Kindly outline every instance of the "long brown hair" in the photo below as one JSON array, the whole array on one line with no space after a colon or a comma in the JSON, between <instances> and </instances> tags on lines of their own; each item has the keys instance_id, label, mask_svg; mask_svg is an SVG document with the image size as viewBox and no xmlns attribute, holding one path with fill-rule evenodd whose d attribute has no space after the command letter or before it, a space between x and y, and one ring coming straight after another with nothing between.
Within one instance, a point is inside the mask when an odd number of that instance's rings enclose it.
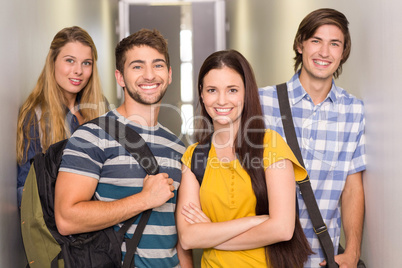
<instances>
[{"instance_id":1,"label":"long brown hair","mask_svg":"<svg viewBox=\"0 0 402 268\"><path fill-rule=\"evenodd\" d=\"M313 36L318 28L323 25L334 25L338 27L342 32L344 36L344 47L341 61L338 68L334 74L334 78L338 78L342 71L342 66L347 60L350 54L351 48L351 39L348 26L349 22L344 14L336 10L328 8L321 8L323 9L318 9L312 12L305 17L300 24L295 37L293 47L296 55L294 58L295 62L294 67L294 71L296 72L302 63L302 55L298 51L298 47L301 47L303 41L307 40Z\"/></svg>"},{"instance_id":2,"label":"long brown hair","mask_svg":"<svg viewBox=\"0 0 402 268\"><path fill-rule=\"evenodd\" d=\"M254 146L263 144L265 129L264 121L258 93L258 88L252 67L242 54L235 50L225 50L216 52L210 55L204 62L200 70L198 78L198 91L200 100L203 87L203 79L210 70L215 69L220 69L225 66L237 72L242 78L245 88L245 93L244 106L240 121L240 126L234 142L235 152L240 162L251 178L252 186L257 202L255 210L257 215L269 215L268 196L264 169L262 165L254 165L248 164L254 159L263 159L263 146ZM291 240L278 243L266 246L266 256L271 267L302 267L304 262L307 261L308 255L312 253L309 245L301 227L298 217L296 217L296 221L294 234ZM199 131L195 136L200 144L205 144L208 140L213 132L212 123L212 119L208 114L202 101L198 101L201 108L201 117Z\"/></svg>"},{"instance_id":3,"label":"long brown hair","mask_svg":"<svg viewBox=\"0 0 402 268\"><path fill-rule=\"evenodd\" d=\"M79 92L80 102L80 112L86 122L107 112L107 104L102 92L97 66L97 51L94 43L90 35L83 29L77 26L62 29L56 34L51 44L46 60L45 65L38 79L35 87L25 102L20 109L17 125L17 162L20 164L28 160L24 157L29 148L31 139L39 137L31 137L30 132L31 126L39 127L41 135L40 140L43 153L51 144L69 137L70 133L69 125L65 123L66 112L66 101L63 93L55 78L55 61L61 50L67 43L74 42L79 42L91 48L93 61L92 70L92 74L86 86ZM38 107L41 112L41 118L35 118L35 111Z\"/></svg>"}]
</instances>

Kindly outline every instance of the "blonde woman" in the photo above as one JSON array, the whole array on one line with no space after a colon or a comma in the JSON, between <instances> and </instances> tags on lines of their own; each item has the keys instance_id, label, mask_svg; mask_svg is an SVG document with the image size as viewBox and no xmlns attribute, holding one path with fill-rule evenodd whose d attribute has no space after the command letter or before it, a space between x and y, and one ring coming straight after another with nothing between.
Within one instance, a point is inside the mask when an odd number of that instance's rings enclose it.
<instances>
[{"instance_id":1,"label":"blonde woman","mask_svg":"<svg viewBox=\"0 0 402 268\"><path fill-rule=\"evenodd\" d=\"M79 125L100 115L107 111L107 104L102 92L96 63L97 57L97 51L91 36L80 27L74 26L63 29L56 34L51 44L44 67L33 90L20 109L18 120L17 135L17 159L18 167L17 186L18 206L20 206L23 188L30 166L30 159L37 153L46 151L50 145L68 137Z\"/></svg>"}]
</instances>

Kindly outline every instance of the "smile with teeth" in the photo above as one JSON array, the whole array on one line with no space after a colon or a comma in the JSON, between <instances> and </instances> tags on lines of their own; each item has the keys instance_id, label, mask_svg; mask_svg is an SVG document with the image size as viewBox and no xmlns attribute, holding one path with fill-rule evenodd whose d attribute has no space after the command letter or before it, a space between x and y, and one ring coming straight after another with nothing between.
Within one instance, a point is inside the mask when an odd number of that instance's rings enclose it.
<instances>
[{"instance_id":1,"label":"smile with teeth","mask_svg":"<svg viewBox=\"0 0 402 268\"><path fill-rule=\"evenodd\" d=\"M227 112L231 111L232 108L215 108L218 113L229 113Z\"/></svg>"},{"instance_id":2,"label":"smile with teeth","mask_svg":"<svg viewBox=\"0 0 402 268\"><path fill-rule=\"evenodd\" d=\"M154 84L150 85L141 85L140 87L143 89L147 90L154 89L158 87L158 84Z\"/></svg>"},{"instance_id":3,"label":"smile with teeth","mask_svg":"<svg viewBox=\"0 0 402 268\"><path fill-rule=\"evenodd\" d=\"M71 81L73 85L77 85L81 84L81 80L80 79L76 79L70 78L70 82Z\"/></svg>"},{"instance_id":4,"label":"smile with teeth","mask_svg":"<svg viewBox=\"0 0 402 268\"><path fill-rule=\"evenodd\" d=\"M327 66L331 63L330 62L318 60L313 60L314 63L321 66Z\"/></svg>"}]
</instances>

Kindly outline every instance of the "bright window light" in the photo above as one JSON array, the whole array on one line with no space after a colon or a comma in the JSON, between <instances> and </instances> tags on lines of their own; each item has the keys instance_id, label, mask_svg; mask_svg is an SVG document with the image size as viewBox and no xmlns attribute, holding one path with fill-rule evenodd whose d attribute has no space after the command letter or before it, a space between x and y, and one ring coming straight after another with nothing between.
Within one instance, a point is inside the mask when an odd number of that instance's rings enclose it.
<instances>
[{"instance_id":1,"label":"bright window light","mask_svg":"<svg viewBox=\"0 0 402 268\"><path fill-rule=\"evenodd\" d=\"M190 30L181 30L180 33L180 53L181 61L184 62L188 62L192 61L193 56L192 55L192 31Z\"/></svg>"},{"instance_id":2,"label":"bright window light","mask_svg":"<svg viewBox=\"0 0 402 268\"><path fill-rule=\"evenodd\" d=\"M185 134L192 135L194 131L194 122L193 105L191 104L184 104L181 106L182 118L182 123L181 130L182 134Z\"/></svg>"},{"instance_id":3,"label":"bright window light","mask_svg":"<svg viewBox=\"0 0 402 268\"><path fill-rule=\"evenodd\" d=\"M193 100L193 68L192 63L182 63L181 66L181 101L184 102L192 102Z\"/></svg>"}]
</instances>

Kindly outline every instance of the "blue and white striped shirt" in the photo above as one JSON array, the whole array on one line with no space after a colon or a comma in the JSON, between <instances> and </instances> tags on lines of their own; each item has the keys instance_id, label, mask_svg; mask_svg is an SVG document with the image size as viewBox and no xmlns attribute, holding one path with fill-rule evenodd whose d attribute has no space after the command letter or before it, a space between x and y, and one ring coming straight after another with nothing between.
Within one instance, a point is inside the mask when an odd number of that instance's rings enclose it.
<instances>
[{"instance_id":1,"label":"blue and white striped shirt","mask_svg":"<svg viewBox=\"0 0 402 268\"><path fill-rule=\"evenodd\" d=\"M305 165L309 175L316 199L322 215L334 244L335 252L337 252L341 231L340 198L348 175L362 171L366 169L365 150L365 137L364 133L365 123L363 102L338 87L332 81L332 87L327 97L322 103L315 105L299 81L299 73L296 73L287 84L290 104L296 133ZM278 102L276 87L259 88L260 98L267 128L275 130L285 139ZM300 191L297 191L300 213L300 221L312 249L316 254L311 256L304 267L319 267L319 263L325 259L316 236Z\"/></svg>"},{"instance_id":2,"label":"blue and white striped shirt","mask_svg":"<svg viewBox=\"0 0 402 268\"><path fill-rule=\"evenodd\" d=\"M98 199L104 201L111 201L129 196L141 192L146 172L130 154L115 140L94 124L86 124L78 129L71 137L64 151L61 166L59 170L92 177L99 181L95 194ZM158 123L155 127L143 127L132 122L122 116L115 110L105 115L117 118L122 123L127 124L142 136L154 155L159 165L159 172L168 174L174 180L175 196L163 205L153 209L136 252L135 261L136 267L175 267L179 265L176 249L177 239L177 233L174 214L177 196L177 190L181 181L181 157L185 150L184 145L173 133ZM137 220L125 235L132 237L139 220ZM123 258L126 250L124 242L122 246Z\"/></svg>"}]
</instances>

